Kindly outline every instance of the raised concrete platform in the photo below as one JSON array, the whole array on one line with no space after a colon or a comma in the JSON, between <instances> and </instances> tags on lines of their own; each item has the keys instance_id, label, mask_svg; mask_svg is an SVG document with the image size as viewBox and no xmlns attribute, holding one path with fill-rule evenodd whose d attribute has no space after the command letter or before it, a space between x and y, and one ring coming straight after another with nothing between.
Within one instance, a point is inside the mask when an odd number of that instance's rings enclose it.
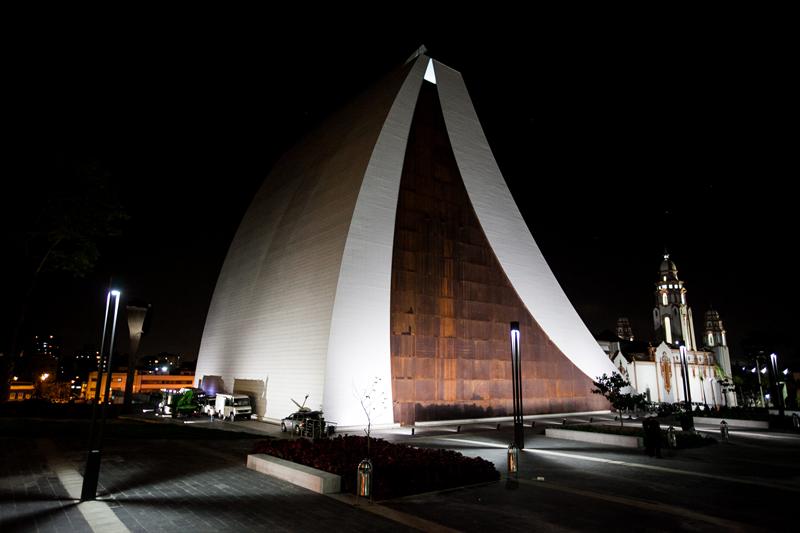
<instances>
[{"instance_id":1,"label":"raised concrete platform","mask_svg":"<svg viewBox=\"0 0 800 533\"><path fill-rule=\"evenodd\" d=\"M548 428L544 431L546 437L585 442L614 446L633 448L644 448L643 438L632 436L618 435L581 431L576 430Z\"/></svg>"},{"instance_id":2,"label":"raised concrete platform","mask_svg":"<svg viewBox=\"0 0 800 533\"><path fill-rule=\"evenodd\" d=\"M341 480L340 476L271 456L264 454L249 454L247 458L247 467L251 469L283 480L321 494L338 493L341 489Z\"/></svg>"},{"instance_id":3,"label":"raised concrete platform","mask_svg":"<svg viewBox=\"0 0 800 533\"><path fill-rule=\"evenodd\" d=\"M720 422L725 419L729 427L749 428L756 429L768 429L769 425L768 421L746 420L741 419L723 418L699 417L694 417L695 424L707 424L719 426Z\"/></svg>"}]
</instances>

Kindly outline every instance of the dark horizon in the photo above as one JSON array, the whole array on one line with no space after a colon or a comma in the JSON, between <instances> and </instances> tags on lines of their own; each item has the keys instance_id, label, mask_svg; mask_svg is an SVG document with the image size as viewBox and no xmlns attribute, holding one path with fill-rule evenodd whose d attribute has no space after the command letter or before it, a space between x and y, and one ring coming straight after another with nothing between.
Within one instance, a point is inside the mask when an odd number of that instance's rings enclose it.
<instances>
[{"instance_id":1,"label":"dark horizon","mask_svg":"<svg viewBox=\"0 0 800 533\"><path fill-rule=\"evenodd\" d=\"M640 48L613 41L582 41L572 34L546 46L534 39L524 47L494 45L490 50L468 38L437 39L422 35L385 35L362 47L295 45L289 54L273 54L270 46L246 35L218 49L207 43L185 48L172 43L83 49L33 50L17 66L14 157L7 171L17 176L11 222L22 226L48 187L67 178L85 162L100 162L130 216L121 236L104 242L97 269L83 280L51 273L43 277L34 296L26 331L60 335L67 354L99 340L106 286L112 276L125 295L153 303L152 331L142 341L140 354L170 352L196 358L210 298L227 249L250 200L281 153L336 108L401 63L423 42L434 58L462 72L496 158L528 226L570 300L593 333L614 328L618 316L629 317L637 339L651 338L656 273L666 246L685 282L698 336L703 332L703 313L713 304L726 326L733 359L741 356L746 337L762 336L793 358L799 353L788 310L793 195L787 182L792 164L789 133L791 90L783 64L788 53L768 43L754 49L746 43L721 49L711 35L667 44L655 37Z\"/></svg>"}]
</instances>

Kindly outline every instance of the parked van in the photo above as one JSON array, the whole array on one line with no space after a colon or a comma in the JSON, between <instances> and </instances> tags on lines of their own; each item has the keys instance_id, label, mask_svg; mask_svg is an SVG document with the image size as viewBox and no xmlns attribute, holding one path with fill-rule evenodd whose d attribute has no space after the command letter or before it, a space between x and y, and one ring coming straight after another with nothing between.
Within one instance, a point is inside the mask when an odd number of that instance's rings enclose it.
<instances>
[{"instance_id":1,"label":"parked van","mask_svg":"<svg viewBox=\"0 0 800 533\"><path fill-rule=\"evenodd\" d=\"M238 394L217 394L215 402L215 411L217 416L222 419L228 419L232 421L238 418L243 418L250 419L252 416L252 409L249 396Z\"/></svg>"}]
</instances>

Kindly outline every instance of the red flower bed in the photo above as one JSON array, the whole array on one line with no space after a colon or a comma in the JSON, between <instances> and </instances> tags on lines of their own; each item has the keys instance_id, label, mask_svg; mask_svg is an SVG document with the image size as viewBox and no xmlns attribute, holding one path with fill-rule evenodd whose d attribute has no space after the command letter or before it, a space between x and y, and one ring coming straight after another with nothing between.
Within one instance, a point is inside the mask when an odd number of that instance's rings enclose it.
<instances>
[{"instance_id":1,"label":"red flower bed","mask_svg":"<svg viewBox=\"0 0 800 533\"><path fill-rule=\"evenodd\" d=\"M500 476L492 463L481 458L468 458L457 452L449 450L417 448L373 438L370 444L370 458L373 464L373 494L376 499L384 499L478 483L498 480ZM357 465L367 456L366 436L339 436L332 439L320 439L313 441L303 439L262 441L257 444L253 453L262 453L340 475L343 492L355 493Z\"/></svg>"}]
</instances>

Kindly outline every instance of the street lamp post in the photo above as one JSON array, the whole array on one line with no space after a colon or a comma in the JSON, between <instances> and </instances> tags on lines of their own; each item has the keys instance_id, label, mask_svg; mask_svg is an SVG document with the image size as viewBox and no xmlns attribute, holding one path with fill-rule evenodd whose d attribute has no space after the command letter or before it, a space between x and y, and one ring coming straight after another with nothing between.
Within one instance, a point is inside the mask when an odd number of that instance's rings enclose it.
<instances>
[{"instance_id":1,"label":"street lamp post","mask_svg":"<svg viewBox=\"0 0 800 533\"><path fill-rule=\"evenodd\" d=\"M107 295L106 308L101 342L100 363L98 370L95 400L92 411L92 417L90 429L89 449L81 493L81 501L94 500L96 496L100 468L102 431L106 416L106 407L109 400L110 391L112 355L120 297L120 290L110 290ZM104 366L103 351L105 344L110 303L112 296L115 299L110 341L109 342L108 356ZM103 401L102 418L99 432L95 429L96 423L98 397ZM104 396L100 397L99 391L103 383L102 377L106 372Z\"/></svg>"},{"instance_id":2,"label":"street lamp post","mask_svg":"<svg viewBox=\"0 0 800 533\"><path fill-rule=\"evenodd\" d=\"M684 343L680 343L679 349L681 358L681 368L683 380L685 401L686 405L688 420L689 422L688 427L692 429L694 428L691 399L690 383L689 380L688 365L686 353L686 347Z\"/></svg>"},{"instance_id":3,"label":"street lamp post","mask_svg":"<svg viewBox=\"0 0 800 533\"><path fill-rule=\"evenodd\" d=\"M522 391L520 351L520 337L519 322L511 322L510 327L512 362L512 381L513 403L514 435L514 444L519 449L524 449L524 437L523 418Z\"/></svg>"},{"instance_id":4,"label":"street lamp post","mask_svg":"<svg viewBox=\"0 0 800 533\"><path fill-rule=\"evenodd\" d=\"M766 402L761 381L761 369L758 355L755 356L756 365L753 370L753 374L755 372L758 383L759 389L759 394L762 402L761 407L767 407Z\"/></svg>"},{"instance_id":5,"label":"street lamp post","mask_svg":"<svg viewBox=\"0 0 800 533\"><path fill-rule=\"evenodd\" d=\"M774 392L777 398L777 403L779 411L779 415L782 419L785 413L784 408L783 393L781 385L778 378L777 353L771 353L770 358L771 358L772 372L774 384Z\"/></svg>"}]
</instances>

